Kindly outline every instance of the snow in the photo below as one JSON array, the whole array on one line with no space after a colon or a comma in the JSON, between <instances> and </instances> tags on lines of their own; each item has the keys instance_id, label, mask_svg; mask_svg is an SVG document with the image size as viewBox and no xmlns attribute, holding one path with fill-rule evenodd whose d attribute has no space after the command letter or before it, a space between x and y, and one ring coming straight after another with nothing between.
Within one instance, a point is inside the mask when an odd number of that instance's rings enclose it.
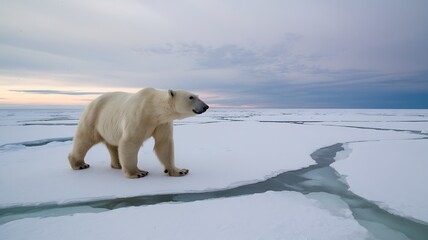
<instances>
[{"instance_id":1,"label":"snow","mask_svg":"<svg viewBox=\"0 0 428 240\"><path fill-rule=\"evenodd\" d=\"M0 109L0 151L3 144L11 144L31 141L43 139L55 138L72 137L76 129L77 121L82 111L77 109L59 110L34 110L22 109L18 110L4 109Z\"/></svg>"},{"instance_id":2,"label":"snow","mask_svg":"<svg viewBox=\"0 0 428 240\"><path fill-rule=\"evenodd\" d=\"M348 146L353 150L348 158L331 164L341 174L346 175L346 179L351 191L367 199L381 203L381 207L398 214L415 218L424 221L428 223L428 189L426 186L428 179L427 173L428 165L428 139L420 139L416 140L402 140L352 143Z\"/></svg>"},{"instance_id":3,"label":"snow","mask_svg":"<svg viewBox=\"0 0 428 240\"><path fill-rule=\"evenodd\" d=\"M76 127L74 126L6 126L0 126L1 135L0 136L0 152L3 147L19 144L22 142L28 142L40 140L59 138L72 137L74 134Z\"/></svg>"},{"instance_id":4,"label":"snow","mask_svg":"<svg viewBox=\"0 0 428 240\"><path fill-rule=\"evenodd\" d=\"M315 164L310 155L318 149L338 143L344 143L344 151L338 153L332 166L347 179L342 178L354 193L372 201L391 212L428 222L426 177L428 146L426 137L428 118L428 110L351 110L223 109L211 109L204 115L175 122L174 135L177 167L190 168L189 176L181 177L167 177L153 151L153 140L147 141L139 151L139 167L149 171L149 176L139 179L127 179L120 170L110 169L108 150L101 144L96 146L88 153L86 161L92 166L88 170L72 171L68 163L67 156L72 144L70 140L74 133L82 109L13 110L8 109L0 111L0 210L6 211L11 207L77 202L124 197L177 193L207 192L220 189L226 189L261 181L284 172L303 168ZM363 226L373 225L392 236L399 234L379 223L356 221L347 203L337 196L324 193L268 192L259 194L220 199L209 199L184 203L166 203L146 206L122 208L111 210L91 209L87 206L70 207L47 218L37 218L37 213L24 215L20 219L0 225L0 239L10 239L121 239L127 237L166 239L179 236L189 239L358 239L374 238ZM340 182L331 182L327 175L334 172L321 168L307 173L307 185L329 184L332 188L343 186ZM36 146L25 146L25 142L41 142Z\"/></svg>"},{"instance_id":5,"label":"snow","mask_svg":"<svg viewBox=\"0 0 428 240\"><path fill-rule=\"evenodd\" d=\"M428 109L422 109L413 110L409 109L402 109L398 110L394 109L265 109L261 110L252 110L247 114L247 118L241 118L244 119L250 119L262 121L292 121L315 122L324 123L322 122L333 123L338 123L355 122L359 123L372 122L376 123L407 122L414 123L423 122L427 123L428 113Z\"/></svg>"},{"instance_id":6,"label":"snow","mask_svg":"<svg viewBox=\"0 0 428 240\"><path fill-rule=\"evenodd\" d=\"M139 152L139 167L149 171L149 176L141 179L126 179L120 170L110 168L108 150L102 145L98 145L89 152L86 161L92 166L88 170L74 171L69 167L67 155L71 147L71 142L53 143L43 146L26 148L15 151L8 151L1 153L2 168L0 170L0 188L4 194L0 197L0 206L26 205L47 202L66 202L105 198L171 193L203 191L228 188L262 180L285 171L298 169L313 164L310 154L319 148L341 142L356 140L395 139L414 135L394 132L385 132L380 134L370 130L342 128L338 129L330 127L251 122L222 122L210 124L176 125L174 134L177 167L190 168L190 174L182 178L167 177L153 152L153 141L148 141ZM37 189L38 194L35 195L33 189ZM19 171L10 171L10 169L19 169ZM333 129L335 134L330 134Z\"/></svg>"},{"instance_id":7,"label":"snow","mask_svg":"<svg viewBox=\"0 0 428 240\"><path fill-rule=\"evenodd\" d=\"M268 192L260 194L212 200L198 201L191 203L160 204L151 206L123 208L101 213L77 214L70 216L43 218L44 219L33 218L14 221L0 226L0 234L5 239L116 239L131 239L135 238L150 239L261 239L324 239L328 240L339 239L364 239L369 237L368 232L353 219L349 210L345 208L339 213L332 213L318 200L310 199L299 193L291 192Z\"/></svg>"}]
</instances>

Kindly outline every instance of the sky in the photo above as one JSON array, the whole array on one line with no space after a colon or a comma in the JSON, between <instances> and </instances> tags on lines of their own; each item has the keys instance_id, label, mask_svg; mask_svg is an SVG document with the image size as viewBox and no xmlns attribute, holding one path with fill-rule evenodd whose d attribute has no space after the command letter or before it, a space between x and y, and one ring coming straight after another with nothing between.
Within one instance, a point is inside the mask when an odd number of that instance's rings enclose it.
<instances>
[{"instance_id":1,"label":"sky","mask_svg":"<svg viewBox=\"0 0 428 240\"><path fill-rule=\"evenodd\" d=\"M196 93L212 107L306 108L428 108L428 1L424 0L303 0L299 1L281 0L183 0L179 1L153 0L111 0L107 1L89 0L0 0L0 106L41 105L85 105L100 94L113 91L135 92L144 87L153 87L163 89L183 89Z\"/></svg>"}]
</instances>

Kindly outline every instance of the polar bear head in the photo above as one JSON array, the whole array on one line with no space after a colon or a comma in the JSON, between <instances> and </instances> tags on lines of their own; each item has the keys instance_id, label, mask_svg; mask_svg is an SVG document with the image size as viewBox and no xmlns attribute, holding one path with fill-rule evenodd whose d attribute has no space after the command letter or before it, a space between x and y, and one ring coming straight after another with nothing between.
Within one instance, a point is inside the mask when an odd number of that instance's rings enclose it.
<instances>
[{"instance_id":1,"label":"polar bear head","mask_svg":"<svg viewBox=\"0 0 428 240\"><path fill-rule=\"evenodd\" d=\"M186 91L180 90L168 90L169 94L173 101L175 109L176 112L184 115L188 115L191 116L197 114L201 114L205 112L209 107L208 105L201 100L200 100L198 96L192 93Z\"/></svg>"}]
</instances>

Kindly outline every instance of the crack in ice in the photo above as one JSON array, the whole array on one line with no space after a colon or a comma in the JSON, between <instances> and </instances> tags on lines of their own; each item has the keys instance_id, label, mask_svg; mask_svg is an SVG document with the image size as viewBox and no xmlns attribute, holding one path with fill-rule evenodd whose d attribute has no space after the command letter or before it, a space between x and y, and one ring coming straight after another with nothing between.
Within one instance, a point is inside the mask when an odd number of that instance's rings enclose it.
<instances>
[{"instance_id":1,"label":"crack in ice","mask_svg":"<svg viewBox=\"0 0 428 240\"><path fill-rule=\"evenodd\" d=\"M57 138L41 139L37 140L20 142L16 143L9 143L1 145L0 146L0 152L3 152L13 150L21 149L27 147L37 147L46 145L50 143L57 142L66 142L71 141L74 139L71 137L65 137L61 138Z\"/></svg>"}]
</instances>

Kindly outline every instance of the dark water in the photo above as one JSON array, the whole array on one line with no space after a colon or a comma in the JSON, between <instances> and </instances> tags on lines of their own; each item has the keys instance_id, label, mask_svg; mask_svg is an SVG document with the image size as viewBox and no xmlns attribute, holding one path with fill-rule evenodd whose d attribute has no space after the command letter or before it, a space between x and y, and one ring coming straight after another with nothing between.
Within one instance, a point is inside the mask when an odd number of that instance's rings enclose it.
<instances>
[{"instance_id":1,"label":"dark water","mask_svg":"<svg viewBox=\"0 0 428 240\"><path fill-rule=\"evenodd\" d=\"M329 165L333 163L337 152L344 150L342 144L336 144L316 151L310 156L315 160L316 164L302 169L286 172L261 182L246 185L230 189L207 192L193 193L169 194L98 200L83 202L64 204L46 204L34 206L25 206L0 209L0 224L18 219L30 217L42 217L67 215L75 213L88 212L99 212L111 210L124 207L149 205L167 202L189 202L201 200L230 197L246 195L271 191L294 191L313 196L314 193L321 193L333 195L339 198L348 205L355 219L370 232L373 237L377 239L428 239L428 225L420 221L399 216L390 213L384 210L374 203L367 200L349 191L349 187L341 180L341 176Z\"/></svg>"}]
</instances>

